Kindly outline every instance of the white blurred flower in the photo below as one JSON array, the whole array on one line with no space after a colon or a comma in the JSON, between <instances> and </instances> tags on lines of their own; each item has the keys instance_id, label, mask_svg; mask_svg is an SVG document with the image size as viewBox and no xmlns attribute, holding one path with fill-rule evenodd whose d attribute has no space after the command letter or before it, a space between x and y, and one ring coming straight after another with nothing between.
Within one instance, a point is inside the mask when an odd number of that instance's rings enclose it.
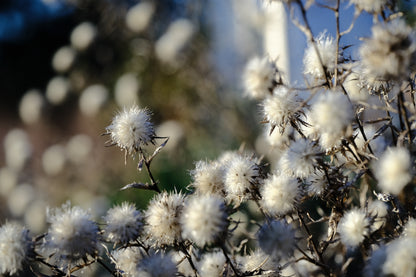
<instances>
[{"instance_id":1,"label":"white blurred flower","mask_svg":"<svg viewBox=\"0 0 416 277\"><path fill-rule=\"evenodd\" d=\"M223 181L224 177L224 168L220 164L216 162L198 161L195 165L195 169L190 172L191 176L193 180L192 186L195 187L197 193L204 194L213 194L224 195L224 185Z\"/></svg>"},{"instance_id":2,"label":"white blurred flower","mask_svg":"<svg viewBox=\"0 0 416 277\"><path fill-rule=\"evenodd\" d=\"M273 82L275 81L275 70L272 63L268 59L267 57L259 58L261 57L253 57L246 65L243 75L243 79L245 91L248 96L254 99L262 99L271 94L270 90L273 86Z\"/></svg>"},{"instance_id":3,"label":"white blurred flower","mask_svg":"<svg viewBox=\"0 0 416 277\"><path fill-rule=\"evenodd\" d=\"M114 96L117 103L120 107L129 107L133 105L138 105L139 101L138 95L140 87L140 83L134 73L126 73L119 77L116 82L114 89Z\"/></svg>"},{"instance_id":4,"label":"white blurred flower","mask_svg":"<svg viewBox=\"0 0 416 277\"><path fill-rule=\"evenodd\" d=\"M20 101L19 108L19 115L23 122L27 124L33 124L41 119L43 109L45 105L45 100L42 94L39 90L34 89L27 91Z\"/></svg>"},{"instance_id":5,"label":"white blurred flower","mask_svg":"<svg viewBox=\"0 0 416 277\"><path fill-rule=\"evenodd\" d=\"M71 45L76 49L81 51L84 50L89 47L91 43L92 43L96 36L97 32L95 25L90 22L82 22L73 29L70 36Z\"/></svg>"},{"instance_id":6,"label":"white blurred flower","mask_svg":"<svg viewBox=\"0 0 416 277\"><path fill-rule=\"evenodd\" d=\"M297 179L288 176L283 174L273 174L266 179L263 186L261 190L261 194L262 198L261 201L262 205L269 214L276 215L283 215L293 210L300 192L299 189Z\"/></svg>"},{"instance_id":7,"label":"white blurred flower","mask_svg":"<svg viewBox=\"0 0 416 277\"><path fill-rule=\"evenodd\" d=\"M374 172L375 176L378 181L378 186L385 192L391 193L396 195L400 193L405 186L410 182L412 178L411 173L411 168L412 164L411 157L409 152L406 148L400 147L390 147L384 152L380 158L375 164Z\"/></svg>"},{"instance_id":8,"label":"white blurred flower","mask_svg":"<svg viewBox=\"0 0 416 277\"><path fill-rule=\"evenodd\" d=\"M47 202L41 199L38 199L40 197L36 197L38 198L33 200L26 208L24 214L24 220L25 224L33 233L38 234L45 231L46 223L46 218L45 211L47 207Z\"/></svg>"},{"instance_id":9,"label":"white blurred flower","mask_svg":"<svg viewBox=\"0 0 416 277\"><path fill-rule=\"evenodd\" d=\"M405 225L404 228L404 235L407 237L414 239L416 239L416 219L414 218L409 218L409 219Z\"/></svg>"},{"instance_id":10,"label":"white blurred flower","mask_svg":"<svg viewBox=\"0 0 416 277\"><path fill-rule=\"evenodd\" d=\"M386 260L382 267L383 269L383 273L387 276L414 277L416 270L416 239L413 237L401 237L387 244L386 255Z\"/></svg>"},{"instance_id":11,"label":"white blurred flower","mask_svg":"<svg viewBox=\"0 0 416 277\"><path fill-rule=\"evenodd\" d=\"M164 122L157 127L157 131L156 133L163 137L169 137L169 142L165 145L164 150L167 151L174 150L180 147L181 140L184 138L185 132L184 128L180 122L175 120L169 120Z\"/></svg>"},{"instance_id":12,"label":"white blurred flower","mask_svg":"<svg viewBox=\"0 0 416 277\"><path fill-rule=\"evenodd\" d=\"M82 113L87 116L92 116L97 115L100 110L104 105L108 99L108 91L106 87L100 84L96 84L88 87L83 91L79 99L79 107Z\"/></svg>"},{"instance_id":13,"label":"white blurred flower","mask_svg":"<svg viewBox=\"0 0 416 277\"><path fill-rule=\"evenodd\" d=\"M63 268L89 256L95 257L98 245L98 234L99 230L97 225L92 219L89 213L77 206L72 207L68 201L65 205L64 203L61 208L51 209L47 209L47 220L50 224L47 235L45 238L45 247L50 251L55 254L54 256Z\"/></svg>"},{"instance_id":14,"label":"white blurred flower","mask_svg":"<svg viewBox=\"0 0 416 277\"><path fill-rule=\"evenodd\" d=\"M312 106L310 115L310 119L313 129L320 137L320 145L325 150L335 147L339 144L341 139L344 135L353 116L353 112L352 107L346 96L337 91L331 91L320 96Z\"/></svg>"},{"instance_id":15,"label":"white blurred flower","mask_svg":"<svg viewBox=\"0 0 416 277\"><path fill-rule=\"evenodd\" d=\"M304 73L309 75L317 79L325 79L326 73L330 74L334 74L335 70L335 63L338 58L338 62L342 62L342 51L340 48L337 58L336 53L337 46L336 41L329 35L325 33L321 33L318 37L315 38L316 50L312 43L309 44L305 51L303 60L304 66ZM318 50L319 56L318 55L316 49Z\"/></svg>"},{"instance_id":16,"label":"white blurred flower","mask_svg":"<svg viewBox=\"0 0 416 277\"><path fill-rule=\"evenodd\" d=\"M150 1L142 1L129 9L126 15L126 24L129 29L134 32L139 33L145 30L149 24L151 20L155 10L155 8L154 4Z\"/></svg>"},{"instance_id":17,"label":"white blurred flower","mask_svg":"<svg viewBox=\"0 0 416 277\"><path fill-rule=\"evenodd\" d=\"M223 238L228 224L227 219L226 207L223 201L220 197L212 195L203 195L199 196L195 195L188 198L183 209L181 218L182 234L183 238L189 239L197 244L198 246L203 247L208 244L214 243Z\"/></svg>"},{"instance_id":18,"label":"white blurred flower","mask_svg":"<svg viewBox=\"0 0 416 277\"><path fill-rule=\"evenodd\" d=\"M226 197L228 201L234 202L234 205L239 205L243 201L251 197L252 186L257 182L259 178L260 170L259 165L252 159L248 157L241 155L236 155L231 158L231 160L225 164L223 163L226 169L224 177L224 185L226 193Z\"/></svg>"},{"instance_id":19,"label":"white blurred flower","mask_svg":"<svg viewBox=\"0 0 416 277\"><path fill-rule=\"evenodd\" d=\"M141 259L138 265L137 270L137 276L144 277L169 277L176 276L177 270L176 266L170 254L164 254L160 252L157 252Z\"/></svg>"},{"instance_id":20,"label":"white blurred flower","mask_svg":"<svg viewBox=\"0 0 416 277\"><path fill-rule=\"evenodd\" d=\"M278 87L273 91L273 95L266 97L262 103L263 109L263 113L266 120L273 126L279 127L277 131L283 131L286 126L291 121L295 119L299 108L301 103L297 96L295 92L291 91L284 87Z\"/></svg>"},{"instance_id":21,"label":"white blurred flower","mask_svg":"<svg viewBox=\"0 0 416 277\"><path fill-rule=\"evenodd\" d=\"M350 0L350 3L354 4L356 8L359 12L363 11L363 10L369 13L380 13L385 7L388 2L388 0Z\"/></svg>"},{"instance_id":22,"label":"white blurred flower","mask_svg":"<svg viewBox=\"0 0 416 277\"><path fill-rule=\"evenodd\" d=\"M375 25L372 29L372 37L364 42L360 48L360 55L362 59L363 72L365 76L372 76L377 79L385 80L394 79L405 79L408 73L410 73L415 64L416 39L415 34L411 27L407 25L404 19L399 18L391 21L384 25Z\"/></svg>"},{"instance_id":23,"label":"white blurred flower","mask_svg":"<svg viewBox=\"0 0 416 277\"><path fill-rule=\"evenodd\" d=\"M20 129L12 129L5 135L4 141L5 161L8 167L16 171L22 170L28 161L32 154L32 146L26 133L26 132Z\"/></svg>"},{"instance_id":24,"label":"white blurred flower","mask_svg":"<svg viewBox=\"0 0 416 277\"><path fill-rule=\"evenodd\" d=\"M107 133L111 135L111 141L122 149L126 151L126 153L133 154L144 145L147 145L150 141L152 144L155 136L154 125L150 121L150 112L146 109L141 109L135 105L127 109L125 109L117 114L113 119L111 124L106 129Z\"/></svg>"},{"instance_id":25,"label":"white blurred flower","mask_svg":"<svg viewBox=\"0 0 416 277\"><path fill-rule=\"evenodd\" d=\"M224 254L220 251L214 251L216 252L207 253L202 256L201 260L198 265L198 271L201 277L203 277L222 276L225 269L226 258L225 258Z\"/></svg>"},{"instance_id":26,"label":"white blurred flower","mask_svg":"<svg viewBox=\"0 0 416 277\"><path fill-rule=\"evenodd\" d=\"M309 140L305 139L299 139L291 144L289 148L285 151L279 161L280 169L281 167L282 172L291 176L299 178L306 178L310 176L315 171L316 159L317 152L313 144Z\"/></svg>"},{"instance_id":27,"label":"white blurred flower","mask_svg":"<svg viewBox=\"0 0 416 277\"><path fill-rule=\"evenodd\" d=\"M274 220L268 223L264 223L257 233L258 242L260 247L266 254L274 256L278 258L284 258L289 257L293 254L296 244L295 233L292 227L285 222L281 220Z\"/></svg>"},{"instance_id":28,"label":"white blurred flower","mask_svg":"<svg viewBox=\"0 0 416 277\"><path fill-rule=\"evenodd\" d=\"M152 242L154 242L156 246L160 246L173 245L181 240L181 231L180 218L184 203L185 196L180 193L172 193L162 192L154 197L150 202L144 215L146 224L144 225L145 232L149 237Z\"/></svg>"},{"instance_id":29,"label":"white blurred flower","mask_svg":"<svg viewBox=\"0 0 416 277\"><path fill-rule=\"evenodd\" d=\"M72 136L68 142L65 147L65 153L67 157L72 163L76 164L80 164L86 161L90 156L93 147L93 143L92 139L88 136L83 134L79 134L79 135Z\"/></svg>"},{"instance_id":30,"label":"white blurred flower","mask_svg":"<svg viewBox=\"0 0 416 277\"><path fill-rule=\"evenodd\" d=\"M192 22L186 19L177 19L176 21L172 22L165 33L156 41L155 50L156 55L160 61L170 64L175 64L179 53L191 39L195 31L195 27L193 26Z\"/></svg>"},{"instance_id":31,"label":"white blurred flower","mask_svg":"<svg viewBox=\"0 0 416 277\"><path fill-rule=\"evenodd\" d=\"M62 172L65 166L66 161L66 157L65 148L61 145L56 144L51 146L44 151L42 157L42 163L43 169L45 173L51 176L54 176Z\"/></svg>"},{"instance_id":32,"label":"white blurred flower","mask_svg":"<svg viewBox=\"0 0 416 277\"><path fill-rule=\"evenodd\" d=\"M52 59L52 65L56 72L64 73L68 71L74 62L76 57L76 50L69 46L63 46L56 51Z\"/></svg>"},{"instance_id":33,"label":"white blurred flower","mask_svg":"<svg viewBox=\"0 0 416 277\"><path fill-rule=\"evenodd\" d=\"M266 277L275 277L278 272L280 271L279 267L280 267L278 262L275 257L270 256L260 249L256 247L256 250L249 253L249 254L242 256L237 256L238 266L241 268L242 272L252 272L261 268L262 270L267 271L271 271L270 275L265 273L259 276Z\"/></svg>"},{"instance_id":34,"label":"white blurred flower","mask_svg":"<svg viewBox=\"0 0 416 277\"><path fill-rule=\"evenodd\" d=\"M106 215L104 218L106 225L104 229L104 234L107 239L115 244L125 244L138 238L143 225L141 221L142 217L141 213L136 209L134 205L126 202L124 202L120 205L115 206L108 210Z\"/></svg>"},{"instance_id":35,"label":"white blurred flower","mask_svg":"<svg viewBox=\"0 0 416 277\"><path fill-rule=\"evenodd\" d=\"M28 233L30 232L27 229L23 228L15 223L6 223L0 227L0 274L4 274L7 276L8 274L13 275L17 273L22 269L24 264L27 262L31 255L32 247L32 243Z\"/></svg>"},{"instance_id":36,"label":"white blurred flower","mask_svg":"<svg viewBox=\"0 0 416 277\"><path fill-rule=\"evenodd\" d=\"M123 277L131 277L138 276L138 272L137 267L140 261L145 255L139 247L128 247L126 248L120 248L111 252L111 256L113 257L112 261L115 265L116 269L121 273Z\"/></svg>"},{"instance_id":37,"label":"white blurred flower","mask_svg":"<svg viewBox=\"0 0 416 277\"><path fill-rule=\"evenodd\" d=\"M356 208L347 211L342 217L338 225L338 231L340 235L341 240L346 246L351 247L355 247L359 245L364 240L367 235L369 235L370 221L366 214L362 211Z\"/></svg>"},{"instance_id":38,"label":"white blurred flower","mask_svg":"<svg viewBox=\"0 0 416 277\"><path fill-rule=\"evenodd\" d=\"M51 104L58 105L64 102L67 97L68 94L70 89L70 83L67 79L67 78L60 76L56 76L50 80L47 85L46 92L46 97L47 99Z\"/></svg>"},{"instance_id":39,"label":"white blurred flower","mask_svg":"<svg viewBox=\"0 0 416 277\"><path fill-rule=\"evenodd\" d=\"M351 72L346 78L343 83L343 85L348 94L349 98L354 102L365 101L369 98L369 92L367 88L362 84L360 76L357 72Z\"/></svg>"},{"instance_id":40,"label":"white blurred flower","mask_svg":"<svg viewBox=\"0 0 416 277\"><path fill-rule=\"evenodd\" d=\"M18 175L16 171L8 167L2 167L4 168L0 168L0 195L4 196L8 196L13 189L17 184L18 180Z\"/></svg>"},{"instance_id":41,"label":"white blurred flower","mask_svg":"<svg viewBox=\"0 0 416 277\"><path fill-rule=\"evenodd\" d=\"M35 198L35 191L32 185L26 183L18 185L14 188L8 196L7 199L7 204L10 212L13 216L18 217L23 216L25 213L28 207L33 201Z\"/></svg>"}]
</instances>

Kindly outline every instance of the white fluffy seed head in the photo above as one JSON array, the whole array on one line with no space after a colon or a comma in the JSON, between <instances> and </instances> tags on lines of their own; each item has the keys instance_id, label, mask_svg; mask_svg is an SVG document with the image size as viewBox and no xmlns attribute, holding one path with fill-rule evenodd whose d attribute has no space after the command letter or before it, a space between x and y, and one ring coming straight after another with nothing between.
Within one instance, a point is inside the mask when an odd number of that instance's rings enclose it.
<instances>
[{"instance_id":1,"label":"white fluffy seed head","mask_svg":"<svg viewBox=\"0 0 416 277\"><path fill-rule=\"evenodd\" d=\"M310 116L311 116L312 124L315 129L320 133L334 133L338 134L343 132L352 119L352 108L348 100L344 95L337 91L333 91L321 95L313 105Z\"/></svg>"},{"instance_id":2,"label":"white fluffy seed head","mask_svg":"<svg viewBox=\"0 0 416 277\"><path fill-rule=\"evenodd\" d=\"M265 98L262 104L264 116L267 121L272 125L279 126L282 131L287 124L292 120L300 105L300 102L296 98L296 94L283 87L279 87L274 90L272 95Z\"/></svg>"},{"instance_id":3,"label":"white fluffy seed head","mask_svg":"<svg viewBox=\"0 0 416 277\"><path fill-rule=\"evenodd\" d=\"M129 247L125 248L120 248L111 252L112 261L115 265L116 269L124 276L130 277L137 276L138 274L137 266L141 260L145 255L139 247Z\"/></svg>"},{"instance_id":4,"label":"white fluffy seed head","mask_svg":"<svg viewBox=\"0 0 416 277\"><path fill-rule=\"evenodd\" d=\"M295 233L291 226L285 222L281 220L273 220L272 222L263 224L259 231L257 235L260 248L267 254L279 258L284 258L288 257L292 255L295 248L296 242L295 237Z\"/></svg>"},{"instance_id":5,"label":"white fluffy seed head","mask_svg":"<svg viewBox=\"0 0 416 277\"><path fill-rule=\"evenodd\" d=\"M201 277L222 276L225 269L226 258L225 257L223 253L219 251L208 253L207 253L202 256L201 260L198 265L198 271Z\"/></svg>"},{"instance_id":6,"label":"white fluffy seed head","mask_svg":"<svg viewBox=\"0 0 416 277\"><path fill-rule=\"evenodd\" d=\"M76 206L72 207L68 201L60 208L52 209L47 211L47 220L50 224L46 238L45 246L50 250L57 253L56 254L58 261L64 266L71 264L89 256L95 256L97 250L98 236L98 227L89 213Z\"/></svg>"},{"instance_id":7,"label":"white fluffy seed head","mask_svg":"<svg viewBox=\"0 0 416 277\"><path fill-rule=\"evenodd\" d=\"M335 68L335 63L337 58L340 63L342 60L342 50L339 50L338 57L336 56L336 52L337 46L336 41L329 35L322 33L315 39L316 47L319 53L319 57L313 44L309 44L305 51L303 60L304 66L304 73L309 75L316 79L325 79L326 73L334 74Z\"/></svg>"},{"instance_id":8,"label":"white fluffy seed head","mask_svg":"<svg viewBox=\"0 0 416 277\"><path fill-rule=\"evenodd\" d=\"M368 12L369 13L380 13L384 8L388 1L389 0L350 0L350 3L355 5L356 8L359 12L364 11Z\"/></svg>"},{"instance_id":9,"label":"white fluffy seed head","mask_svg":"<svg viewBox=\"0 0 416 277\"><path fill-rule=\"evenodd\" d=\"M0 228L0 274L8 274L13 275L21 270L32 254L32 250L33 246L28 234L29 231L15 223L9 223L11 222L3 224Z\"/></svg>"},{"instance_id":10,"label":"white fluffy seed head","mask_svg":"<svg viewBox=\"0 0 416 277\"><path fill-rule=\"evenodd\" d=\"M375 25L372 29L372 37L364 42L360 48L360 55L362 59L363 73L377 79L380 79L385 81L390 79L395 80L403 79L411 71L415 64L415 57L416 45L415 34L411 27L407 25L404 19L399 18L391 21L385 25Z\"/></svg>"},{"instance_id":11,"label":"white fluffy seed head","mask_svg":"<svg viewBox=\"0 0 416 277\"><path fill-rule=\"evenodd\" d=\"M288 176L284 174L273 174L266 179L262 188L261 191L262 200L261 201L262 205L269 214L276 215L283 215L293 210L297 201L299 194L299 189L297 180L295 178Z\"/></svg>"},{"instance_id":12,"label":"white fluffy seed head","mask_svg":"<svg viewBox=\"0 0 416 277\"><path fill-rule=\"evenodd\" d=\"M194 195L187 199L181 218L182 236L194 242L199 246L202 247L208 244L212 244L217 242L225 236L224 234L228 225L226 207L223 201L219 196L213 195Z\"/></svg>"},{"instance_id":13,"label":"white fluffy seed head","mask_svg":"<svg viewBox=\"0 0 416 277\"><path fill-rule=\"evenodd\" d=\"M269 95L270 95L270 90L273 86L273 82L275 78L275 70L272 64L267 57L259 58L261 57L253 57L247 64L244 71L243 78L246 95L254 99L262 99Z\"/></svg>"},{"instance_id":14,"label":"white fluffy seed head","mask_svg":"<svg viewBox=\"0 0 416 277\"><path fill-rule=\"evenodd\" d=\"M7 167L16 171L17 172L23 170L32 155L33 150L32 149L32 145L27 134L24 130L20 129L12 129L5 135L3 143L4 150L5 156L5 160Z\"/></svg>"},{"instance_id":15,"label":"white fluffy seed head","mask_svg":"<svg viewBox=\"0 0 416 277\"><path fill-rule=\"evenodd\" d=\"M343 85L348 94L348 95L351 100L356 102L361 101L366 101L369 97L369 93L368 89L364 86L361 80L359 73L355 72L351 72L346 78L343 83Z\"/></svg>"},{"instance_id":16,"label":"white fluffy seed head","mask_svg":"<svg viewBox=\"0 0 416 277\"><path fill-rule=\"evenodd\" d=\"M32 90L27 91L21 99L19 105L19 115L24 123L29 125L37 122L41 119L45 105L45 100L43 94L39 90L35 89L30 89Z\"/></svg>"},{"instance_id":17,"label":"white fluffy seed head","mask_svg":"<svg viewBox=\"0 0 416 277\"><path fill-rule=\"evenodd\" d=\"M229 162L224 165L226 169L224 177L224 185L226 192L226 197L229 202L233 202L237 206L243 201L247 199L251 196L252 186L256 184L259 181L260 171L259 165L252 159L248 157L240 155L236 155L231 158Z\"/></svg>"},{"instance_id":18,"label":"white fluffy seed head","mask_svg":"<svg viewBox=\"0 0 416 277\"><path fill-rule=\"evenodd\" d=\"M386 276L415 277L416 267L416 239L412 237L400 237L387 245L386 254L386 260L382 267L383 268L383 272Z\"/></svg>"},{"instance_id":19,"label":"white fluffy seed head","mask_svg":"<svg viewBox=\"0 0 416 277\"><path fill-rule=\"evenodd\" d=\"M71 33L70 37L71 45L76 49L81 51L87 49L95 39L97 32L95 25L90 22L82 22L82 23L76 26Z\"/></svg>"},{"instance_id":20,"label":"white fluffy seed head","mask_svg":"<svg viewBox=\"0 0 416 277\"><path fill-rule=\"evenodd\" d=\"M411 238L416 239L416 219L414 218L409 218L408 222L405 224L404 229L404 235Z\"/></svg>"},{"instance_id":21,"label":"white fluffy seed head","mask_svg":"<svg viewBox=\"0 0 416 277\"><path fill-rule=\"evenodd\" d=\"M195 166L195 169L191 171L191 175L193 180L192 186L196 188L196 193L205 194L213 194L224 195L224 185L223 181L224 177L224 168L221 164L216 162L198 161Z\"/></svg>"},{"instance_id":22,"label":"white fluffy seed head","mask_svg":"<svg viewBox=\"0 0 416 277\"><path fill-rule=\"evenodd\" d=\"M180 218L183 207L185 196L180 193L172 193L162 192L154 197L150 202L146 211L145 212L145 232L153 243L157 246L173 245L181 240L181 231Z\"/></svg>"},{"instance_id":23,"label":"white fluffy seed head","mask_svg":"<svg viewBox=\"0 0 416 277\"><path fill-rule=\"evenodd\" d=\"M338 225L338 231L340 235L341 240L346 246L350 247L354 247L358 246L362 242L363 242L365 238L369 233L370 221L366 214L362 211L355 208L346 212L341 219Z\"/></svg>"},{"instance_id":24,"label":"white fluffy seed head","mask_svg":"<svg viewBox=\"0 0 416 277\"><path fill-rule=\"evenodd\" d=\"M176 276L177 270L176 265L172 259L171 255L158 252L143 258L139 263L137 267L137 275L133 276L148 277L167 277Z\"/></svg>"},{"instance_id":25,"label":"white fluffy seed head","mask_svg":"<svg viewBox=\"0 0 416 277\"><path fill-rule=\"evenodd\" d=\"M104 85L100 84L95 84L89 86L83 90L81 95L79 99L79 106L80 110L84 115L89 116L93 116L97 115L99 111L103 108L104 104L107 102L109 95L108 89Z\"/></svg>"},{"instance_id":26,"label":"white fluffy seed head","mask_svg":"<svg viewBox=\"0 0 416 277\"><path fill-rule=\"evenodd\" d=\"M155 10L155 6L152 2L148 1L144 1L137 4L129 9L126 15L126 24L129 29L134 32L139 33L145 30L149 24L153 15Z\"/></svg>"},{"instance_id":27,"label":"white fluffy seed head","mask_svg":"<svg viewBox=\"0 0 416 277\"><path fill-rule=\"evenodd\" d=\"M63 46L56 51L52 59L52 65L54 69L58 72L63 73L67 72L70 69L74 62L77 54L75 49L69 46Z\"/></svg>"},{"instance_id":28,"label":"white fluffy seed head","mask_svg":"<svg viewBox=\"0 0 416 277\"><path fill-rule=\"evenodd\" d=\"M313 174L315 170L315 160L317 153L313 144L309 140L305 139L299 139L291 144L289 148L284 152L279 162L280 167L282 172L288 175L299 178L306 178Z\"/></svg>"},{"instance_id":29,"label":"white fluffy seed head","mask_svg":"<svg viewBox=\"0 0 416 277\"><path fill-rule=\"evenodd\" d=\"M124 202L120 205L118 205L108 210L106 215L104 218L106 225L104 232L104 236L111 242L117 244L126 244L129 242L138 238L143 225L141 221L142 217L141 213L137 210L133 204Z\"/></svg>"},{"instance_id":30,"label":"white fluffy seed head","mask_svg":"<svg viewBox=\"0 0 416 277\"><path fill-rule=\"evenodd\" d=\"M410 182L412 178L411 173L411 168L412 164L411 157L409 152L406 148L400 147L392 147L387 149L382 155L375 165L375 171L374 173L378 182L378 186L385 192L391 193L396 195L400 193L405 186Z\"/></svg>"},{"instance_id":31,"label":"white fluffy seed head","mask_svg":"<svg viewBox=\"0 0 416 277\"><path fill-rule=\"evenodd\" d=\"M112 142L128 153L133 154L144 145L146 145L153 142L155 136L154 127L150 120L150 112L146 109L141 109L137 106L133 106L128 109L125 109L117 114L113 119L111 124L106 129L107 133L110 134Z\"/></svg>"}]
</instances>

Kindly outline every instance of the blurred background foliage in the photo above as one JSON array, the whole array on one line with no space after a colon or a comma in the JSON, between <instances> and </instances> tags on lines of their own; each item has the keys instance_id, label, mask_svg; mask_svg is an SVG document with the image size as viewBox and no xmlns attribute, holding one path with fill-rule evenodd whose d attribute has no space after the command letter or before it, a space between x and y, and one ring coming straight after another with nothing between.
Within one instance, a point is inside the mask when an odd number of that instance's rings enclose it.
<instances>
[{"instance_id":1,"label":"blurred background foliage","mask_svg":"<svg viewBox=\"0 0 416 277\"><path fill-rule=\"evenodd\" d=\"M208 1L180 0L150 0L146 1L120 0L9 0L0 2L0 90L2 94L0 132L0 222L13 219L21 220L34 232L41 232L45 226L45 208L57 206L69 199L74 204L91 210L99 218L112 204L131 200L140 208L144 208L152 192L130 190L118 191L123 186L132 182L147 182L146 174L136 171L137 160L129 158L124 164L124 153L115 147L105 147L108 137L102 135L117 111L136 102L139 106L150 108L158 136L170 136L170 141L152 164L153 174L167 190L186 187L191 182L189 174L197 160L214 159L224 150L237 150L243 142L248 150L252 148L259 128L256 106L241 97L238 84L226 81L224 75L217 70L218 58L213 51L213 25L208 11L213 10ZM240 66L228 75L237 76L242 70ZM155 148L149 147L149 153Z\"/></svg>"}]
</instances>

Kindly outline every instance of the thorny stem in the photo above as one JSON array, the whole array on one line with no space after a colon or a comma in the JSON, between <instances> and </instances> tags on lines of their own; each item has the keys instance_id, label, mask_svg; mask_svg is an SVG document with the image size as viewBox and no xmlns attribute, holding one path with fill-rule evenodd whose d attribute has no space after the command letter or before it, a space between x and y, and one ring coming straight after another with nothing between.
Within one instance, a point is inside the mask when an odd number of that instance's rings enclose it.
<instances>
[{"instance_id":1,"label":"thorny stem","mask_svg":"<svg viewBox=\"0 0 416 277\"><path fill-rule=\"evenodd\" d=\"M146 168L148 175L151 181L151 186L150 184L149 189L153 190L159 193L161 193L161 191L158 186L157 183L154 178L152 173L150 169L150 163L152 162L147 160L145 155L142 149L140 148L139 150Z\"/></svg>"},{"instance_id":2,"label":"thorny stem","mask_svg":"<svg viewBox=\"0 0 416 277\"><path fill-rule=\"evenodd\" d=\"M292 20L295 25L305 34L310 42L313 46L318 58L320 64L326 79L326 85L331 86L331 81L329 76L323 63L322 58L313 35L309 22L306 15L306 11L304 6L301 0L296 0L296 2L300 8L303 20L305 25L303 26L299 24L296 20Z\"/></svg>"},{"instance_id":3,"label":"thorny stem","mask_svg":"<svg viewBox=\"0 0 416 277\"><path fill-rule=\"evenodd\" d=\"M399 116L401 124L402 124L403 119L402 119L404 116L404 124L407 131L407 135L408 137L409 143L412 143L412 136L411 132L409 119L405 108L404 101L404 96L402 91L400 91L398 95L398 100ZM402 128L403 130L403 127Z\"/></svg>"},{"instance_id":4,"label":"thorny stem","mask_svg":"<svg viewBox=\"0 0 416 277\"><path fill-rule=\"evenodd\" d=\"M198 273L198 272L195 265L194 264L191 256L187 250L185 246L185 244L184 246L182 242L179 246L180 246L180 250L185 254L185 256L189 263L191 267L194 272L195 276L199 276Z\"/></svg>"},{"instance_id":5,"label":"thorny stem","mask_svg":"<svg viewBox=\"0 0 416 277\"><path fill-rule=\"evenodd\" d=\"M341 36L340 35L340 25L339 12L340 0L337 0L336 7L334 10L336 21L336 43L335 62L334 83L334 87L338 86L337 85L338 73L338 64L339 48L339 44Z\"/></svg>"},{"instance_id":6,"label":"thorny stem","mask_svg":"<svg viewBox=\"0 0 416 277\"><path fill-rule=\"evenodd\" d=\"M236 276L240 276L239 272L237 270L234 266L234 265L231 260L228 256L227 252L224 245L221 245L221 248L226 259L228 264L229 264L233 271L235 275Z\"/></svg>"},{"instance_id":7,"label":"thorny stem","mask_svg":"<svg viewBox=\"0 0 416 277\"><path fill-rule=\"evenodd\" d=\"M313 237L306 223L305 222L301 213L298 209L297 212L301 224L305 230L308 236L308 245L311 245L314 253L317 255L320 264L325 265L325 263L322 256L322 253L320 253L313 239ZM325 267L323 267L328 275L329 275L328 269L326 265Z\"/></svg>"},{"instance_id":8,"label":"thorny stem","mask_svg":"<svg viewBox=\"0 0 416 277\"><path fill-rule=\"evenodd\" d=\"M117 273L107 266L101 259L100 257L98 260L97 258L97 262L102 266L103 266L104 269L108 271L111 275L116 277L117 275Z\"/></svg>"}]
</instances>

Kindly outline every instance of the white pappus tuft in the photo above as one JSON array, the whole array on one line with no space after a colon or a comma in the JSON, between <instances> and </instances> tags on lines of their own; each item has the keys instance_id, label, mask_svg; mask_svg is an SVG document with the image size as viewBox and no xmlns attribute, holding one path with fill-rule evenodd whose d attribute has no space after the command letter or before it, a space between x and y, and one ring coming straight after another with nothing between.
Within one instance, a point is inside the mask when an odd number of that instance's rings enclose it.
<instances>
[{"instance_id":1,"label":"white pappus tuft","mask_svg":"<svg viewBox=\"0 0 416 277\"><path fill-rule=\"evenodd\" d=\"M145 232L155 244L157 246L161 246L172 245L181 240L181 231L180 218L184 203L185 196L180 193L172 193L162 192L154 197L150 202L146 211L145 212Z\"/></svg>"},{"instance_id":2,"label":"white pappus tuft","mask_svg":"<svg viewBox=\"0 0 416 277\"><path fill-rule=\"evenodd\" d=\"M260 248L267 254L273 256L277 258L284 258L288 257L292 255L296 245L295 233L292 227L285 222L281 220L274 220L269 223L263 224L259 231L257 235Z\"/></svg>"},{"instance_id":3,"label":"white pappus tuft","mask_svg":"<svg viewBox=\"0 0 416 277\"><path fill-rule=\"evenodd\" d=\"M8 274L13 275L22 270L23 266L29 260L33 246L30 238L28 234L28 230L15 223L8 222L1 226L0 229L0 274Z\"/></svg>"},{"instance_id":4,"label":"white pappus tuft","mask_svg":"<svg viewBox=\"0 0 416 277\"><path fill-rule=\"evenodd\" d=\"M98 235L99 229L89 213L77 206L71 207L70 203L68 202L62 205L62 207L47 211L47 220L50 224L47 235L45 238L45 244L46 248L57 254L56 256L58 260L64 267L85 258L89 255L94 257L96 253L98 245Z\"/></svg>"},{"instance_id":5,"label":"white pappus tuft","mask_svg":"<svg viewBox=\"0 0 416 277\"><path fill-rule=\"evenodd\" d=\"M146 109L141 109L135 105L127 109L125 109L117 114L113 119L111 124L106 128L107 134L109 134L112 142L128 153L133 154L139 150L143 145L147 145L149 142L153 143L155 135L154 127L150 119L150 112Z\"/></svg>"},{"instance_id":6,"label":"white pappus tuft","mask_svg":"<svg viewBox=\"0 0 416 277\"><path fill-rule=\"evenodd\" d=\"M142 217L141 213L135 208L134 204L123 202L122 204L114 207L108 210L106 215L104 219L106 223L106 226L104 230L104 236L111 242L118 244L125 244L138 238L143 225L141 221Z\"/></svg>"},{"instance_id":7,"label":"white pappus tuft","mask_svg":"<svg viewBox=\"0 0 416 277\"><path fill-rule=\"evenodd\" d=\"M269 95L270 95L274 80L275 80L275 69L269 61L267 57L262 58L258 57L253 57L247 64L244 71L243 76L243 80L246 93L248 96L254 99L262 99Z\"/></svg>"},{"instance_id":8,"label":"white pappus tuft","mask_svg":"<svg viewBox=\"0 0 416 277\"><path fill-rule=\"evenodd\" d=\"M350 247L354 247L358 246L362 242L363 242L366 236L369 235L370 220L364 212L356 208L346 212L342 217L338 225L338 231L340 235L341 240L346 246Z\"/></svg>"},{"instance_id":9,"label":"white pappus tuft","mask_svg":"<svg viewBox=\"0 0 416 277\"><path fill-rule=\"evenodd\" d=\"M183 238L188 239L194 242L199 246L202 247L208 244L213 244L226 236L224 234L228 225L226 209L225 203L223 201L219 196L213 195L195 195L188 198L186 202L183 210L181 219L182 233Z\"/></svg>"}]
</instances>

